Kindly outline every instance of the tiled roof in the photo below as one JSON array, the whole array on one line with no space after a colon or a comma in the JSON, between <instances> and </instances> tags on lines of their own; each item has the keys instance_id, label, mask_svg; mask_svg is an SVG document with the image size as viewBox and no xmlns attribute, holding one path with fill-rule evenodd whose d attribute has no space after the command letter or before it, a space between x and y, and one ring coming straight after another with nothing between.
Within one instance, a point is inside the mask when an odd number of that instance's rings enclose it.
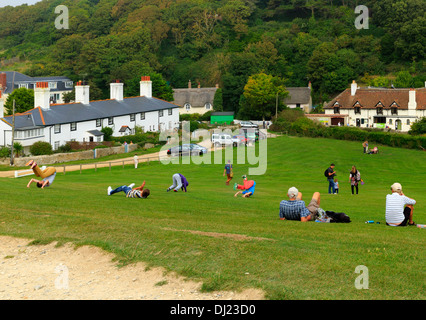
<instances>
[{"instance_id":1,"label":"tiled roof","mask_svg":"<svg viewBox=\"0 0 426 320\"><path fill-rule=\"evenodd\" d=\"M352 109L355 105L365 109L375 109L380 103L386 109L391 108L392 105L396 105L399 109L408 109L409 95L409 91L412 89L382 89L358 88L354 96L351 96L351 89L347 89L341 93L327 104L326 109L333 108L337 101L341 109ZM416 97L417 109L423 110L426 109L426 88L422 88L418 89L415 89L416 93Z\"/></svg>"},{"instance_id":2,"label":"tiled roof","mask_svg":"<svg viewBox=\"0 0 426 320\"><path fill-rule=\"evenodd\" d=\"M154 111L174 108L178 108L179 106L163 100L155 98L149 98L142 96L138 97L125 98L121 101L113 100L92 101L87 105L79 103L74 103L51 105L49 110L44 110L38 107L21 114L15 115L15 128L20 129L31 127L51 126L51 125L86 121L133 114L136 113ZM12 116L7 116L2 119L12 125Z\"/></svg>"}]
</instances>

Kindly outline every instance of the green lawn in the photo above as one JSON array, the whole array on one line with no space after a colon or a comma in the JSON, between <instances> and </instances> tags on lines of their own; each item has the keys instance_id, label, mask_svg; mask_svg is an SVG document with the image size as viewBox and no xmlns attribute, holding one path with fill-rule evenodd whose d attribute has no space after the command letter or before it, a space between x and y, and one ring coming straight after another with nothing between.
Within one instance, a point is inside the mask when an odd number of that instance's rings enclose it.
<instances>
[{"instance_id":1,"label":"green lawn","mask_svg":"<svg viewBox=\"0 0 426 320\"><path fill-rule=\"evenodd\" d=\"M147 262L151 266L161 266L192 279L203 281L203 290L234 289L253 287L265 289L268 299L425 299L425 230L414 227L398 228L385 226L385 197L394 181L400 182L406 195L417 200L414 221L426 225L425 203L426 153L420 151L382 147L378 155L363 155L361 143L335 140L302 138L284 136L268 140L268 168L265 175L250 177L257 182L255 195L251 199L235 198L232 186L226 186L222 175L224 164L195 164L165 165L155 162L140 165L136 171L132 166L99 169L73 172L59 173L53 185L45 190L25 187L29 178L0 179L0 234L35 239L37 244L58 240L60 244L72 242L78 245L92 244L114 253L123 264L139 261ZM290 186L297 186L307 202L315 191L321 192L321 208L345 213L353 220L348 224L305 223L278 220L279 202L286 197L286 192ZM144 181L151 192L149 199L126 199L124 193L107 196L106 188ZM340 185L340 194L327 195L328 185L323 173L331 162L335 163ZM351 195L348 180L351 165L357 165L365 184L360 186L360 195ZM189 182L188 193L165 192L176 172L184 174ZM355 267L365 265L369 272L369 288L365 290L356 289L355 280L360 274L355 273ZM234 182L242 182L241 175L247 173L248 165L236 164ZM366 220L379 220L382 224L364 224Z\"/></svg>"}]
</instances>

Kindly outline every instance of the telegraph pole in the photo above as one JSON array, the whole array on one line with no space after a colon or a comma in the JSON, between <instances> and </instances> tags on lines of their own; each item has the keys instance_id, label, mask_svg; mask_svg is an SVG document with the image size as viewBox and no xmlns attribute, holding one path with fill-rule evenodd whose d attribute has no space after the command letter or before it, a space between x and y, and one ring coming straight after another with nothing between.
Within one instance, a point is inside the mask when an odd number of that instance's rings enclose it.
<instances>
[{"instance_id":1,"label":"telegraph pole","mask_svg":"<svg viewBox=\"0 0 426 320\"><path fill-rule=\"evenodd\" d=\"M13 166L14 164L14 147L13 149L14 142L15 124L15 98L13 101L13 109L12 126L12 131L11 148L10 165Z\"/></svg>"}]
</instances>

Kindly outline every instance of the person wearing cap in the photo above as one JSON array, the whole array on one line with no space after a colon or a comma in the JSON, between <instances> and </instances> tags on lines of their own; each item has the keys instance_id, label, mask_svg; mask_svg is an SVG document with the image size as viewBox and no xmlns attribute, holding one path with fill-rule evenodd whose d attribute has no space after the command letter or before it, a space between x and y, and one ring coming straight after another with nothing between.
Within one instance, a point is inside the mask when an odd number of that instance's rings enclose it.
<instances>
[{"instance_id":1,"label":"person wearing cap","mask_svg":"<svg viewBox=\"0 0 426 320\"><path fill-rule=\"evenodd\" d=\"M242 197L246 197L245 198L252 196L254 194L256 183L254 180L247 180L246 174L242 176L243 180L243 185L240 185L236 183L234 185L234 190L238 189L243 191L239 191L233 196L237 197L239 195L238 194L242 193Z\"/></svg>"},{"instance_id":2,"label":"person wearing cap","mask_svg":"<svg viewBox=\"0 0 426 320\"><path fill-rule=\"evenodd\" d=\"M295 220L303 222L312 221L314 220L317 213L320 203L320 193L315 191L310 202L306 208L305 203L302 199L302 193L298 191L298 189L294 187L290 187L287 193L289 200L282 200L280 203L280 209L279 216L281 220Z\"/></svg>"},{"instance_id":3,"label":"person wearing cap","mask_svg":"<svg viewBox=\"0 0 426 320\"><path fill-rule=\"evenodd\" d=\"M386 197L386 224L390 226L414 226L416 225L413 220L413 211L416 201L404 195L402 191L402 187L400 183L394 183L391 187L392 194L388 194Z\"/></svg>"}]
</instances>

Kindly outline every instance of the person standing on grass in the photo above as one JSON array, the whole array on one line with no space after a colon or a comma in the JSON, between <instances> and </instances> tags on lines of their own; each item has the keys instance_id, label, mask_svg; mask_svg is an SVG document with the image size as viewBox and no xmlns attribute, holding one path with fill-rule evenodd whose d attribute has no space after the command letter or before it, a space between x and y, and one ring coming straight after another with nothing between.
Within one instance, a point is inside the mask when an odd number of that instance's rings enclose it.
<instances>
[{"instance_id":1,"label":"person standing on grass","mask_svg":"<svg viewBox=\"0 0 426 320\"><path fill-rule=\"evenodd\" d=\"M413 220L413 212L416 201L404 195L402 191L402 187L400 183L394 183L391 187L392 194L388 194L386 197L386 209L385 213L386 221L386 225L393 226L417 226Z\"/></svg>"},{"instance_id":2,"label":"person standing on grass","mask_svg":"<svg viewBox=\"0 0 426 320\"><path fill-rule=\"evenodd\" d=\"M26 166L30 166L36 176L42 178L42 180L41 181L36 179L31 179L27 185L28 189L32 183L35 182L39 188L43 188L48 187L52 184L56 176L56 169L53 167L48 167L43 170L41 170L35 161L31 160L26 164Z\"/></svg>"},{"instance_id":3,"label":"person standing on grass","mask_svg":"<svg viewBox=\"0 0 426 320\"><path fill-rule=\"evenodd\" d=\"M314 221L320 204L320 193L315 191L310 202L306 208L305 203L302 199L302 193L298 191L298 189L292 186L287 193L289 200L282 200L280 203L280 210L279 214L280 220L295 220L303 222Z\"/></svg>"},{"instance_id":4,"label":"person standing on grass","mask_svg":"<svg viewBox=\"0 0 426 320\"><path fill-rule=\"evenodd\" d=\"M366 141L368 140L364 141L362 145L363 145L363 149L364 153L368 153L368 141Z\"/></svg>"},{"instance_id":5,"label":"person standing on grass","mask_svg":"<svg viewBox=\"0 0 426 320\"><path fill-rule=\"evenodd\" d=\"M180 189L186 192L187 192L187 187L189 184L186 178L182 174L178 173L177 173L173 175L172 180L173 178L173 184L167 189L167 193L168 192L173 189L175 191L173 192L178 192L179 188Z\"/></svg>"},{"instance_id":6,"label":"person standing on grass","mask_svg":"<svg viewBox=\"0 0 426 320\"><path fill-rule=\"evenodd\" d=\"M138 167L138 157L136 153L133 158L134 160L134 164L136 170Z\"/></svg>"},{"instance_id":7,"label":"person standing on grass","mask_svg":"<svg viewBox=\"0 0 426 320\"><path fill-rule=\"evenodd\" d=\"M133 189L134 183L130 184L129 186L125 185L119 187L115 189L112 189L111 186L108 187L107 192L108 196L122 191L123 192L125 193L127 198L141 198L146 199L150 194L150 189L145 189L144 191L145 181L143 181L142 185L138 187L134 188Z\"/></svg>"},{"instance_id":8,"label":"person standing on grass","mask_svg":"<svg viewBox=\"0 0 426 320\"><path fill-rule=\"evenodd\" d=\"M224 173L223 171L223 176L227 175L227 178L226 185L229 185L229 182L232 180L233 176L233 168L230 160L228 160L228 162L225 166Z\"/></svg>"},{"instance_id":9,"label":"person standing on grass","mask_svg":"<svg viewBox=\"0 0 426 320\"><path fill-rule=\"evenodd\" d=\"M354 189L356 189L356 194L358 194L359 184L359 183L361 180L360 173L356 168L355 166L352 166L349 177L349 181L351 184L351 191L353 195L354 193Z\"/></svg>"},{"instance_id":10,"label":"person standing on grass","mask_svg":"<svg viewBox=\"0 0 426 320\"><path fill-rule=\"evenodd\" d=\"M325 173L328 181L329 182L328 193L331 194L335 194L336 191L335 190L334 177L336 176L336 172L334 170L335 165L336 164L332 163Z\"/></svg>"}]
</instances>

